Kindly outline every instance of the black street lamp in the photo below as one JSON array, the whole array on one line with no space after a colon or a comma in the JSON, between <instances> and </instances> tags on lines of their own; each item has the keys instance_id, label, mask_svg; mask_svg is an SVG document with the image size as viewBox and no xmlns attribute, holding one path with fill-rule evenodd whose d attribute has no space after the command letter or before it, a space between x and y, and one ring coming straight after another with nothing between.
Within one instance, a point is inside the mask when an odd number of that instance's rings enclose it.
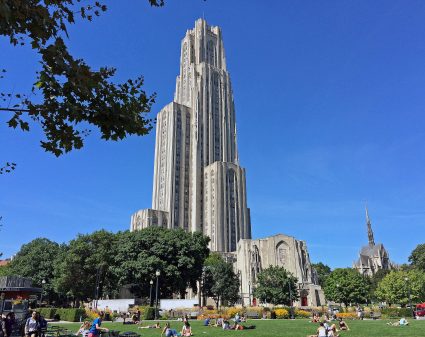
<instances>
[{"instance_id":1,"label":"black street lamp","mask_svg":"<svg viewBox=\"0 0 425 337\"><path fill-rule=\"evenodd\" d=\"M338 284L336 285L337 287L339 301L340 303L339 302L340 306L341 310L342 310L341 297L342 297L340 291L340 285Z\"/></svg>"},{"instance_id":2,"label":"black street lamp","mask_svg":"<svg viewBox=\"0 0 425 337\"><path fill-rule=\"evenodd\" d=\"M152 292L153 282L154 284L153 280L150 280L150 297L149 306L152 307Z\"/></svg>"},{"instance_id":3,"label":"black street lamp","mask_svg":"<svg viewBox=\"0 0 425 337\"><path fill-rule=\"evenodd\" d=\"M0 316L2 320L4 308L5 294L3 291L0 295L1 305L0 312Z\"/></svg>"},{"instance_id":4,"label":"black street lamp","mask_svg":"<svg viewBox=\"0 0 425 337\"><path fill-rule=\"evenodd\" d=\"M158 297L158 280L160 275L160 271L158 269L155 274L156 276L156 286L155 303L155 320L157 319Z\"/></svg>"},{"instance_id":5,"label":"black street lamp","mask_svg":"<svg viewBox=\"0 0 425 337\"><path fill-rule=\"evenodd\" d=\"M290 313L291 319L294 319L294 315L292 299L292 292L290 280L288 279L289 298L290 302Z\"/></svg>"},{"instance_id":6,"label":"black street lamp","mask_svg":"<svg viewBox=\"0 0 425 337\"><path fill-rule=\"evenodd\" d=\"M409 279L408 277L405 277L406 284L408 288L408 293L409 305L412 312L412 316L414 320L415 319L415 315L412 304L411 297L411 289L409 281L408 283Z\"/></svg>"},{"instance_id":7,"label":"black street lamp","mask_svg":"<svg viewBox=\"0 0 425 337\"><path fill-rule=\"evenodd\" d=\"M248 284L249 291L248 292L249 302L248 300L249 306L250 308L251 304L251 281L249 281Z\"/></svg>"},{"instance_id":8,"label":"black street lamp","mask_svg":"<svg viewBox=\"0 0 425 337\"><path fill-rule=\"evenodd\" d=\"M95 290L95 309L97 309L98 302L100 289L101 277L103 266L104 265L100 265L97 269L96 279Z\"/></svg>"},{"instance_id":9,"label":"black street lamp","mask_svg":"<svg viewBox=\"0 0 425 337\"><path fill-rule=\"evenodd\" d=\"M42 304L43 299L44 287L45 283L46 285L46 281L44 278L41 283L42 283L42 290L40 298L40 307Z\"/></svg>"}]
</instances>

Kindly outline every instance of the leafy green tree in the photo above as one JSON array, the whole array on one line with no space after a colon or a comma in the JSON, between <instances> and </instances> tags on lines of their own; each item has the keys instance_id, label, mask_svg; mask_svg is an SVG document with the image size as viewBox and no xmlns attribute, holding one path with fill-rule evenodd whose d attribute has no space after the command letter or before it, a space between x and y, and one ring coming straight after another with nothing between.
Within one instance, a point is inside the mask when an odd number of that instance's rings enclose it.
<instances>
[{"instance_id":1,"label":"leafy green tree","mask_svg":"<svg viewBox=\"0 0 425 337\"><path fill-rule=\"evenodd\" d=\"M204 236L200 232L189 233L181 229L167 229L156 226L133 232L123 232L119 234L117 248L113 262L112 273L116 279L118 285L133 285L133 291L139 296L149 296L149 280L156 280L155 271L160 271L159 281L160 289L159 297L169 297L174 293L185 294L188 287L196 290L197 282L201 277L203 264L209 252L208 246L209 238Z\"/></svg>"},{"instance_id":2,"label":"leafy green tree","mask_svg":"<svg viewBox=\"0 0 425 337\"><path fill-rule=\"evenodd\" d=\"M275 266L271 266L258 273L257 284L254 290L254 296L258 298L262 301L276 305L280 304L291 305L291 301L297 300L299 296L297 289L297 278L285 269L283 267Z\"/></svg>"},{"instance_id":3,"label":"leafy green tree","mask_svg":"<svg viewBox=\"0 0 425 337\"><path fill-rule=\"evenodd\" d=\"M232 265L224 260L220 254L216 253L212 253L205 261L204 272L202 283L202 291L204 295L213 298L216 303L217 311L221 302L222 305L233 305L240 297L240 283L238 275L234 273Z\"/></svg>"},{"instance_id":4,"label":"leafy green tree","mask_svg":"<svg viewBox=\"0 0 425 337\"><path fill-rule=\"evenodd\" d=\"M318 278L319 285L322 287L324 287L327 277L329 276L331 272L331 268L327 265L326 265L321 262L313 264L312 265L313 269L316 271Z\"/></svg>"},{"instance_id":5,"label":"leafy green tree","mask_svg":"<svg viewBox=\"0 0 425 337\"><path fill-rule=\"evenodd\" d=\"M410 291L412 303L425 301L425 273L417 269L413 269L409 271L392 271L384 277L379 284L375 293L378 299L386 302L389 304L399 304L403 306L409 303L409 289Z\"/></svg>"},{"instance_id":6,"label":"leafy green tree","mask_svg":"<svg viewBox=\"0 0 425 337\"><path fill-rule=\"evenodd\" d=\"M3 265L5 266L0 266L0 277L3 276L7 276L12 275L11 270L10 272L10 267L7 265Z\"/></svg>"},{"instance_id":7,"label":"leafy green tree","mask_svg":"<svg viewBox=\"0 0 425 337\"><path fill-rule=\"evenodd\" d=\"M37 287L43 287L44 293L43 297L51 299L55 297L53 286L54 272L55 265L63 247L57 243L45 238L38 238L26 244L24 244L8 266L8 271L9 275L17 275L30 278L33 280L33 285ZM41 283L44 279L45 284Z\"/></svg>"},{"instance_id":8,"label":"leafy green tree","mask_svg":"<svg viewBox=\"0 0 425 337\"><path fill-rule=\"evenodd\" d=\"M331 273L327 279L324 289L325 295L327 299L333 301L346 304L346 306L351 303L365 303L368 295L370 287L369 280L361 275L355 270L351 268L338 268L331 272Z\"/></svg>"},{"instance_id":9,"label":"leafy green tree","mask_svg":"<svg viewBox=\"0 0 425 337\"><path fill-rule=\"evenodd\" d=\"M375 294L376 288L377 290L378 285L382 280L390 271L388 270L383 269L379 269L373 276L369 278L370 280L370 293L369 298L372 300L376 300L377 298Z\"/></svg>"},{"instance_id":10,"label":"leafy green tree","mask_svg":"<svg viewBox=\"0 0 425 337\"><path fill-rule=\"evenodd\" d=\"M420 244L414 249L409 257L409 262L411 262L412 266L421 270L425 272L425 242L424 244Z\"/></svg>"},{"instance_id":11,"label":"leafy green tree","mask_svg":"<svg viewBox=\"0 0 425 337\"><path fill-rule=\"evenodd\" d=\"M103 294L114 295L117 290L117 286L109 268L113 263L117 245L117 235L104 230L100 230L88 235L78 235L77 238L71 241L64 252L60 257L60 260L56 266L54 274L55 278L54 283L55 290L63 296L78 300L94 299L97 286L99 286L98 292L100 297Z\"/></svg>"},{"instance_id":12,"label":"leafy green tree","mask_svg":"<svg viewBox=\"0 0 425 337\"><path fill-rule=\"evenodd\" d=\"M134 80L129 80L121 84L114 84L111 80L117 69L104 67L94 71L84 60L76 58L70 54L67 44L69 36L68 27L80 20L91 20L107 10L106 6L97 1L91 4L82 5L80 0L59 0L51 1L29 0L2 0L0 4L0 36L6 37L13 46L29 44L32 48L41 65L41 69L37 73L30 95L0 93L0 99L9 102L14 98L13 107L0 107L0 110L11 112L12 116L8 122L10 127L29 131L31 120L42 128L45 138L40 144L45 150L58 156L73 149L80 149L83 145L83 139L88 133L86 127L90 125L99 129L102 139L111 140L119 140L131 134L145 135L152 129L151 120L146 116L155 100L155 95L148 96L142 89L143 77L139 77ZM158 7L164 4L164 0L148 0L152 6ZM35 94L42 95L34 98Z\"/></svg>"}]
</instances>

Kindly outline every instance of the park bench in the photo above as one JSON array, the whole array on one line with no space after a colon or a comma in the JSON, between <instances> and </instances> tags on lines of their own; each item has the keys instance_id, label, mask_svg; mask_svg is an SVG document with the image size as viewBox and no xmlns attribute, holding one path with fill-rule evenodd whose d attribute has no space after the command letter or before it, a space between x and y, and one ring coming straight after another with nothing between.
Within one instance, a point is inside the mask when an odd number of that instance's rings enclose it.
<instances>
[{"instance_id":1,"label":"park bench","mask_svg":"<svg viewBox=\"0 0 425 337\"><path fill-rule=\"evenodd\" d=\"M371 312L370 316L371 318L371 319L375 320L381 318L382 315L381 312Z\"/></svg>"},{"instance_id":2,"label":"park bench","mask_svg":"<svg viewBox=\"0 0 425 337\"><path fill-rule=\"evenodd\" d=\"M246 314L246 318L258 319L259 317L259 316L258 312L252 311L248 311Z\"/></svg>"}]
</instances>

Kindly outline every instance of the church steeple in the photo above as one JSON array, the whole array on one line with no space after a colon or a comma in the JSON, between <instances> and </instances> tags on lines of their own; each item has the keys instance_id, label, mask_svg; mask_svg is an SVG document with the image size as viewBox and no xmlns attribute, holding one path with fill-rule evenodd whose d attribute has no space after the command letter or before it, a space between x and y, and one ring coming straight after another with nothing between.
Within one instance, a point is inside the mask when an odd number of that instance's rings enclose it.
<instances>
[{"instance_id":1,"label":"church steeple","mask_svg":"<svg viewBox=\"0 0 425 337\"><path fill-rule=\"evenodd\" d=\"M367 205L365 206L366 212L366 220L368 236L369 246L373 246L375 245L374 236L372 229L371 222L369 217Z\"/></svg>"}]
</instances>

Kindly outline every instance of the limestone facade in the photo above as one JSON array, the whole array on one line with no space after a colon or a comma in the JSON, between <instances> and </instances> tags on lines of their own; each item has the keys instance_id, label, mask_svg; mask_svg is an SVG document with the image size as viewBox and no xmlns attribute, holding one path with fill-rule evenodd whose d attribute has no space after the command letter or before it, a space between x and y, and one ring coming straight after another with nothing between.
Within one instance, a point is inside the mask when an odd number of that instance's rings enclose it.
<instances>
[{"instance_id":1,"label":"limestone facade","mask_svg":"<svg viewBox=\"0 0 425 337\"><path fill-rule=\"evenodd\" d=\"M305 241L298 240L293 237L281 234L278 234L273 236L254 240L245 239L239 241L235 255L235 269L240 273L242 281L241 290L244 304L253 303L254 299L253 295L258 273L270 266L279 266L284 268L295 276L298 280L299 295L300 299L295 303L300 306L319 306L325 304L324 294L318 283L317 275L311 265L310 259Z\"/></svg>"},{"instance_id":2,"label":"limestone facade","mask_svg":"<svg viewBox=\"0 0 425 337\"><path fill-rule=\"evenodd\" d=\"M190 232L199 231L210 237L210 250L219 252L234 264L234 268L241 274L241 292L244 303L252 302L252 292L258 272L270 265L283 266L297 277L302 298L300 305L319 305L324 303L323 294L314 277L305 242L281 234L263 239L251 240L251 226L250 211L247 205L246 174L245 169L240 166L237 148L236 120L231 81L227 70L221 31L219 27L210 27L203 18L196 21L194 29L188 30L181 44L180 73L177 77L174 99L158 113L157 118L152 208L139 210L131 216L131 231L138 230L151 226L161 226L167 228L182 228Z\"/></svg>"},{"instance_id":3,"label":"limestone facade","mask_svg":"<svg viewBox=\"0 0 425 337\"><path fill-rule=\"evenodd\" d=\"M161 218L166 220L168 228L182 228L189 231L200 231L211 237L210 249L214 251L218 250L226 252L235 250L238 240L251 238L251 226L246 191L245 171L239 164L237 149L236 120L232 88L229 74L227 70L221 31L218 27L211 27L202 19L198 19L193 30L188 30L181 44L180 73L177 77L174 101L167 105L158 113L157 121L152 209L138 211L132 216L131 231L153 225L151 214L162 214Z\"/></svg>"}]
</instances>

